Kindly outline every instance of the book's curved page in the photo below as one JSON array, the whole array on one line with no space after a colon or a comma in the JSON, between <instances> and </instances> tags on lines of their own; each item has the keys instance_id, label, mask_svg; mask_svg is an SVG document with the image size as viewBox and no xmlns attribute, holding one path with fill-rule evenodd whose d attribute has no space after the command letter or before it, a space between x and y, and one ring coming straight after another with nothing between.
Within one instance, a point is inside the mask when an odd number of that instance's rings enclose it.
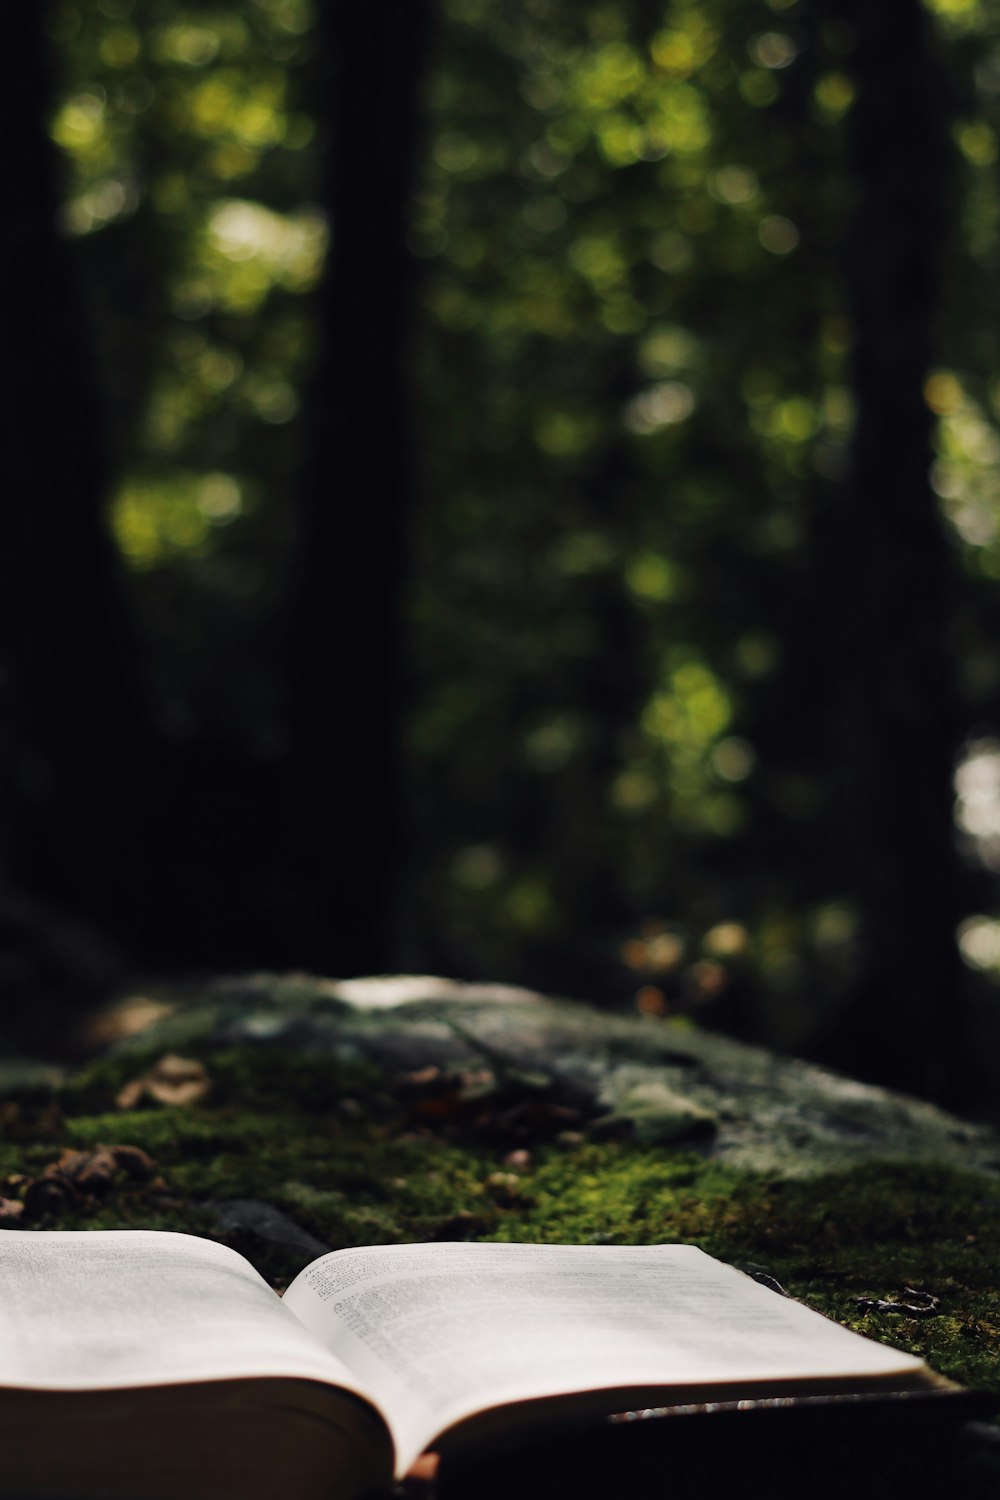
<instances>
[{"instance_id":1,"label":"book's curved page","mask_svg":"<svg viewBox=\"0 0 1000 1500\"><path fill-rule=\"evenodd\" d=\"M393 1246L332 1252L303 1270L285 1294L285 1302L363 1379L392 1430L401 1472L434 1438L455 1422L501 1404L603 1389L709 1386L842 1378L905 1377L924 1368L921 1361L860 1337L690 1246L617 1247L463 1243Z\"/></svg>"},{"instance_id":2,"label":"book's curved page","mask_svg":"<svg viewBox=\"0 0 1000 1500\"><path fill-rule=\"evenodd\" d=\"M17 1231L0 1231L0 1387L40 1390L83 1391L260 1377L285 1377L318 1380L366 1397L358 1378L305 1328L247 1261L229 1248L198 1237L163 1231Z\"/></svg>"}]
</instances>

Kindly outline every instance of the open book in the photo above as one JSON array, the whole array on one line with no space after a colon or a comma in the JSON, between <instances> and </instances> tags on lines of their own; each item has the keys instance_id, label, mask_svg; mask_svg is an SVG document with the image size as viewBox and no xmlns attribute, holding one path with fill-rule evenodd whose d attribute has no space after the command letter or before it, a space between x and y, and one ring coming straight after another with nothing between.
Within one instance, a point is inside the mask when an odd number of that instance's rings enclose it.
<instances>
[{"instance_id":1,"label":"open book","mask_svg":"<svg viewBox=\"0 0 1000 1500\"><path fill-rule=\"evenodd\" d=\"M244 1258L227 1248L195 1236L155 1231L0 1232L0 1494L175 1500L227 1495L253 1500L343 1500L388 1486L431 1446L443 1454L510 1443L562 1422L648 1408L769 1397L920 1390L937 1379L919 1360L854 1334L689 1245L626 1247L444 1243L349 1249L326 1254L301 1271L281 1300Z\"/></svg>"}]
</instances>

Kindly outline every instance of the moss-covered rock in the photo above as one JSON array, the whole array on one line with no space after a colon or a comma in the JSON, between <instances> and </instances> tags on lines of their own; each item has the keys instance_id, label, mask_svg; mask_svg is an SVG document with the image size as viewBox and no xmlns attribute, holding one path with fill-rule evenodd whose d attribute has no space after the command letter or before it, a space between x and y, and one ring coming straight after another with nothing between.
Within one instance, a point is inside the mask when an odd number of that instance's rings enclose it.
<instances>
[{"instance_id":1,"label":"moss-covered rock","mask_svg":"<svg viewBox=\"0 0 1000 1500\"><path fill-rule=\"evenodd\" d=\"M196 1049L248 1051L257 1048L301 1060L323 1058L348 1067L367 1062L382 1078L433 1067L465 1079L489 1070L501 1081L547 1079L549 1104L615 1121L611 1131L630 1121L645 1141L686 1141L731 1165L773 1175L809 1175L847 1168L862 1161L948 1162L957 1167L1000 1173L1000 1140L993 1130L949 1115L929 1104L676 1021L605 1013L510 986L469 984L427 976L386 976L337 982L305 976L259 976L218 982L192 995L160 998L152 1025L128 1037L122 1048L138 1055Z\"/></svg>"}]
</instances>

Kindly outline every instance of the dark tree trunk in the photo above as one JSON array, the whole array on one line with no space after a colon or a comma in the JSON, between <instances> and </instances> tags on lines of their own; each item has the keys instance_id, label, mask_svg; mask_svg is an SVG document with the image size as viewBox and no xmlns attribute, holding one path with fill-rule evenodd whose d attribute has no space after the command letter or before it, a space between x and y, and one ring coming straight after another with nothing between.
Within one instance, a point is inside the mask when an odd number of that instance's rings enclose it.
<instances>
[{"instance_id":1,"label":"dark tree trunk","mask_svg":"<svg viewBox=\"0 0 1000 1500\"><path fill-rule=\"evenodd\" d=\"M400 611L405 516L412 480L406 393L406 337L414 284L413 263L405 240L420 121L419 92L431 18L431 0L391 0L375 6L339 0L318 10L329 140L326 197L332 228L332 242L321 303L323 346L307 411L308 447L297 563L293 576L288 671L291 748L285 818L286 857L293 884L291 922L295 961L343 973L377 969L388 961L391 943L394 873L399 863L400 801L397 761L402 693Z\"/></svg>"},{"instance_id":2,"label":"dark tree trunk","mask_svg":"<svg viewBox=\"0 0 1000 1500\"><path fill-rule=\"evenodd\" d=\"M265 961L274 954L272 902L268 888L268 782L261 769L225 746L175 743L158 729L105 516L112 471L79 251L83 248L58 232L59 161L46 129L50 91L44 4L20 7L9 19L8 36L17 63L0 95L0 124L11 143L0 227L0 335L4 372L0 446L4 504L0 548L0 644L5 660L3 875L13 888L99 926L130 956L168 968L187 964Z\"/></svg>"},{"instance_id":3,"label":"dark tree trunk","mask_svg":"<svg viewBox=\"0 0 1000 1500\"><path fill-rule=\"evenodd\" d=\"M50 87L43 25L45 5L19 6L8 18L9 55L17 59L0 94L0 124L9 149L0 235L0 336L5 372L2 404L3 534L0 544L0 617L9 670L12 711L30 753L6 768L15 784L7 827L13 873L66 900L113 910L122 890L112 891L116 867L124 884L135 885L135 870L125 875L119 808L136 813L141 803L147 716L111 547L102 519L109 481L103 415L96 387L72 243L58 234L58 161L46 129Z\"/></svg>"},{"instance_id":4,"label":"dark tree trunk","mask_svg":"<svg viewBox=\"0 0 1000 1500\"><path fill-rule=\"evenodd\" d=\"M857 196L848 233L846 281L855 327L854 379L858 410L849 474L825 539L821 563L832 646L830 697L841 787L848 881L857 899L860 925L856 990L833 1046L834 1059L886 1083L943 1098L953 1086L963 980L955 934L960 912L960 874L954 839L952 775L959 720L948 636L954 601L953 561L930 480L932 420L922 393L931 359L949 171L947 94L932 50L929 19L919 0L901 0L892 6L845 0L833 8L855 28L854 73L858 94L853 113L851 149Z\"/></svg>"},{"instance_id":5,"label":"dark tree trunk","mask_svg":"<svg viewBox=\"0 0 1000 1500\"><path fill-rule=\"evenodd\" d=\"M623 586L621 566L604 568L583 579L574 608L590 624L593 647L561 683L569 711L582 714L585 743L563 772L564 786L558 839L549 841L548 854L556 856L557 894L561 908L576 914L564 971L553 976L554 984L577 993L600 994L614 988L619 970L617 951L621 938L639 918L621 868L616 863L611 815L613 782L626 763L629 737L635 734L644 703L646 641L643 620ZM635 531L635 462L628 443L618 432L599 453L590 455L586 472L579 477L581 524L608 538L614 550L623 557L631 548ZM635 389L634 354L623 340L611 360L602 390L604 408L618 412ZM544 826L546 809L540 809L539 823Z\"/></svg>"}]
</instances>

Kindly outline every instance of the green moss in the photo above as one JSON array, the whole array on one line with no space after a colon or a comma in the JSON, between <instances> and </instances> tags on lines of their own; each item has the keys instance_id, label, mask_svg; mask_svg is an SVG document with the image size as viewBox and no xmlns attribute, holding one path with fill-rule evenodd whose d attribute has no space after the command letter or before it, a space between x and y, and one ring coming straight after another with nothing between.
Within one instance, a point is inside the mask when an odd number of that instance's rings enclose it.
<instances>
[{"instance_id":1,"label":"green moss","mask_svg":"<svg viewBox=\"0 0 1000 1500\"><path fill-rule=\"evenodd\" d=\"M725 1201L740 1179L733 1173L692 1154L637 1148L625 1142L598 1145L587 1144L570 1151L555 1147L538 1154L535 1168L519 1185L517 1200L505 1215L498 1238L529 1238L545 1242L584 1242L633 1243L692 1238L690 1219L692 1205Z\"/></svg>"},{"instance_id":2,"label":"green moss","mask_svg":"<svg viewBox=\"0 0 1000 1500\"><path fill-rule=\"evenodd\" d=\"M298 1110L324 1114L346 1099L364 1098L368 1112L388 1104L385 1077L362 1058L329 1056L297 1058L276 1048L260 1045L218 1050L200 1041L183 1048L183 1055L204 1062L212 1082L211 1103L216 1106L229 1104L265 1112L286 1107L293 1099ZM67 1114L94 1113L114 1109L116 1096L125 1084L147 1072L164 1051L162 1044L155 1049L135 1050L98 1060L70 1079L57 1093Z\"/></svg>"}]
</instances>

